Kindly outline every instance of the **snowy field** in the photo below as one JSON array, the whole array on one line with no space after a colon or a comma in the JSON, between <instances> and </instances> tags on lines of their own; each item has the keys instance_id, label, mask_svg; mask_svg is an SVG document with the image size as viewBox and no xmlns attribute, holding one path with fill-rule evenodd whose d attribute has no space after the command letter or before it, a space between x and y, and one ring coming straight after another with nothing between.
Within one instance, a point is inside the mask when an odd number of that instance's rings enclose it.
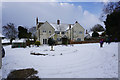
<instances>
[{"instance_id":1,"label":"snowy field","mask_svg":"<svg viewBox=\"0 0 120 80\"><path fill-rule=\"evenodd\" d=\"M42 46L38 47L40 48L35 47L27 48L13 48L12 50L11 46L4 46L6 52L6 56L3 58L2 63L2 75L5 79L10 72L10 71L16 69L20 69L33 68L38 71L38 73L37 75L41 78L117 78L118 76L118 44L116 43L112 43L109 45L105 43L103 48L100 48L98 43L93 43L95 44L76 44L72 46L68 45L69 46L61 46L63 45L56 46L54 47L55 51L50 51L50 47L46 45ZM44 54L49 54L45 56L39 55L40 56L35 55L31 55L30 52L38 52Z\"/></svg>"}]
</instances>

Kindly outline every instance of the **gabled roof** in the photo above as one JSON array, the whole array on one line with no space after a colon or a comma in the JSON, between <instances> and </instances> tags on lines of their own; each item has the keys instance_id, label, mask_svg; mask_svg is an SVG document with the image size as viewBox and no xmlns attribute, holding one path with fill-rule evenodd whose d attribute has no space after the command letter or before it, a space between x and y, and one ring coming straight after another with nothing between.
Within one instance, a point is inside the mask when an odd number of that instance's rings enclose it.
<instances>
[{"instance_id":1,"label":"gabled roof","mask_svg":"<svg viewBox=\"0 0 120 80\"><path fill-rule=\"evenodd\" d=\"M38 28L46 22L38 22L37 26L38 24L38 27L36 28Z\"/></svg>"},{"instance_id":2,"label":"gabled roof","mask_svg":"<svg viewBox=\"0 0 120 80\"><path fill-rule=\"evenodd\" d=\"M68 27L69 29L69 24L63 24L62 22L59 26L57 23L49 23L55 30L56 31L66 31L67 29Z\"/></svg>"},{"instance_id":3,"label":"gabled roof","mask_svg":"<svg viewBox=\"0 0 120 80\"><path fill-rule=\"evenodd\" d=\"M73 24L69 24L62 23L58 25L57 23L51 23L47 22L47 21L45 22L39 22L39 26L44 25L44 23L46 23L46 22L49 24L56 30L54 31L67 31L69 29L69 25L71 25L71 28L73 28L76 24L77 23ZM84 29L79 23L78 24ZM41 23L41 24L40 25L40 23Z\"/></svg>"},{"instance_id":4,"label":"gabled roof","mask_svg":"<svg viewBox=\"0 0 120 80\"><path fill-rule=\"evenodd\" d=\"M54 32L50 37L49 35L49 38L53 37L55 34Z\"/></svg>"},{"instance_id":5,"label":"gabled roof","mask_svg":"<svg viewBox=\"0 0 120 80\"><path fill-rule=\"evenodd\" d=\"M74 24L74 27L77 23L78 24L85 30L78 22Z\"/></svg>"}]
</instances>

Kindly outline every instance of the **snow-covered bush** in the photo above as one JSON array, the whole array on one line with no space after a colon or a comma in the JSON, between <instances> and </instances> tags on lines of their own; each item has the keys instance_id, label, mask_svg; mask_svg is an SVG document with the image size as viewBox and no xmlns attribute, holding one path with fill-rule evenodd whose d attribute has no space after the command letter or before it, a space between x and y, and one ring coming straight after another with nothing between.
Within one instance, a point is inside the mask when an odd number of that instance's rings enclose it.
<instances>
[{"instance_id":1,"label":"snow-covered bush","mask_svg":"<svg viewBox=\"0 0 120 80\"><path fill-rule=\"evenodd\" d=\"M98 32L94 31L92 34L92 37L99 37L99 36Z\"/></svg>"}]
</instances>

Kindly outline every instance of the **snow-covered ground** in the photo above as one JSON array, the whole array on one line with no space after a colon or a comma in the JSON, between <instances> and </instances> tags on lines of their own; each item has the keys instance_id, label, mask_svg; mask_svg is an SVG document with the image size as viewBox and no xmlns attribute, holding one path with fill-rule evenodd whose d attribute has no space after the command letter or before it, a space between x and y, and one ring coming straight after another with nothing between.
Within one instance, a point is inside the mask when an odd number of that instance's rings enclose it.
<instances>
[{"instance_id":1,"label":"snow-covered ground","mask_svg":"<svg viewBox=\"0 0 120 80\"><path fill-rule=\"evenodd\" d=\"M41 78L117 78L118 76L118 43L112 43L109 45L105 43L103 48L100 48L98 43L93 43L95 44L76 44L72 46L68 45L69 46L61 46L63 45L56 46L54 47L55 51L50 51L50 47L46 45L42 46L38 47L40 48L35 47L27 48L13 48L12 50L11 46L5 46L6 55L4 59L3 57L2 64L2 77L5 78L7 77L11 70L18 69L33 68L38 71L38 73L37 75ZM49 54L45 56L39 55L40 56L35 55L31 55L30 52L38 52L44 54Z\"/></svg>"}]
</instances>

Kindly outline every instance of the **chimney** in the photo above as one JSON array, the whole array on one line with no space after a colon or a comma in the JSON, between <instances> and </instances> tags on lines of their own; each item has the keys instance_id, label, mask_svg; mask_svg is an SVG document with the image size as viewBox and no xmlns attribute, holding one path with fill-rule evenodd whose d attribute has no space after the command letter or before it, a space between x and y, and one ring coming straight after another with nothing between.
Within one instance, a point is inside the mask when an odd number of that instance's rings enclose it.
<instances>
[{"instance_id":1,"label":"chimney","mask_svg":"<svg viewBox=\"0 0 120 80\"><path fill-rule=\"evenodd\" d=\"M60 20L57 20L57 25L61 24L60 23Z\"/></svg>"},{"instance_id":2,"label":"chimney","mask_svg":"<svg viewBox=\"0 0 120 80\"><path fill-rule=\"evenodd\" d=\"M36 19L36 26L38 23L38 16Z\"/></svg>"},{"instance_id":3,"label":"chimney","mask_svg":"<svg viewBox=\"0 0 120 80\"><path fill-rule=\"evenodd\" d=\"M86 34L88 34L87 30L86 29Z\"/></svg>"},{"instance_id":4,"label":"chimney","mask_svg":"<svg viewBox=\"0 0 120 80\"><path fill-rule=\"evenodd\" d=\"M69 29L71 29L71 24L69 24Z\"/></svg>"},{"instance_id":5,"label":"chimney","mask_svg":"<svg viewBox=\"0 0 120 80\"><path fill-rule=\"evenodd\" d=\"M78 21L74 22L77 23L78 23Z\"/></svg>"}]
</instances>

